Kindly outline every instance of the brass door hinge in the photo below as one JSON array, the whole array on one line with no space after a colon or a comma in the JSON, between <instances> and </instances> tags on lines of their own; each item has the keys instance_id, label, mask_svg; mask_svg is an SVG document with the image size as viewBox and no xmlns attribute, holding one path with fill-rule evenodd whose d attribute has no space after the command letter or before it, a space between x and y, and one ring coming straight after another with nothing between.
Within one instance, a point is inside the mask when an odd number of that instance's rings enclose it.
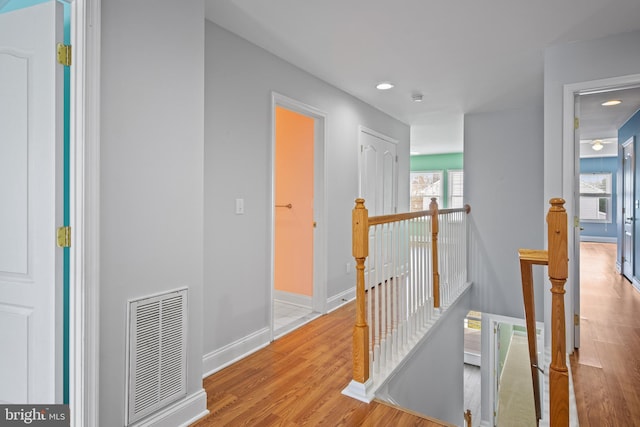
<instances>
[{"instance_id":1,"label":"brass door hinge","mask_svg":"<svg viewBox=\"0 0 640 427\"><path fill-rule=\"evenodd\" d=\"M575 117L574 120L574 129L579 129L579 125L580 121L578 117Z\"/></svg>"},{"instance_id":2,"label":"brass door hinge","mask_svg":"<svg viewBox=\"0 0 640 427\"><path fill-rule=\"evenodd\" d=\"M65 66L70 66L72 62L72 49L71 45L66 45L62 43L57 43L57 59L59 63Z\"/></svg>"},{"instance_id":3,"label":"brass door hinge","mask_svg":"<svg viewBox=\"0 0 640 427\"><path fill-rule=\"evenodd\" d=\"M574 314L574 326L579 326L580 324L580 318L578 314Z\"/></svg>"},{"instance_id":4,"label":"brass door hinge","mask_svg":"<svg viewBox=\"0 0 640 427\"><path fill-rule=\"evenodd\" d=\"M71 245L71 227L69 226L62 226L57 229L57 243L58 247L64 248L72 246Z\"/></svg>"}]
</instances>

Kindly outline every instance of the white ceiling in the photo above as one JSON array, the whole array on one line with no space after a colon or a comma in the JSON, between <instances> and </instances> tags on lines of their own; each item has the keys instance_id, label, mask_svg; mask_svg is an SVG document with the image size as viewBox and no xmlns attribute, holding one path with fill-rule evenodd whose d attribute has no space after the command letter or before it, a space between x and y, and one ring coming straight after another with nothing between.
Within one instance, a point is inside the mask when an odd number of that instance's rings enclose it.
<instances>
[{"instance_id":1,"label":"white ceiling","mask_svg":"<svg viewBox=\"0 0 640 427\"><path fill-rule=\"evenodd\" d=\"M205 0L208 19L316 76L412 126L412 151L424 153L462 152L463 114L523 106L533 102L542 106L543 84L543 53L545 48L554 44L593 39L640 29L640 0L451 0L445 1L403 0ZM383 80L393 81L396 87L388 91L377 91L374 85ZM425 99L420 103L412 102L411 95L415 92L423 93Z\"/></svg>"}]
</instances>

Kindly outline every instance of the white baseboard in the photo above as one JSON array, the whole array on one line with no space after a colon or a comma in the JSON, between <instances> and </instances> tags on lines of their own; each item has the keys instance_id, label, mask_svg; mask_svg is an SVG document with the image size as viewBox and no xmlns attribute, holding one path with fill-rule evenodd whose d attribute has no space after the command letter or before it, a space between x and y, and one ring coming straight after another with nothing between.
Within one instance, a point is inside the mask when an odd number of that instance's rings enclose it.
<instances>
[{"instance_id":1,"label":"white baseboard","mask_svg":"<svg viewBox=\"0 0 640 427\"><path fill-rule=\"evenodd\" d=\"M203 378L208 376L253 353L265 347L270 343L271 335L270 328L266 327L253 333L203 356Z\"/></svg>"},{"instance_id":2,"label":"white baseboard","mask_svg":"<svg viewBox=\"0 0 640 427\"><path fill-rule=\"evenodd\" d=\"M635 277L634 276L631 282L634 288L638 291L640 291L640 281Z\"/></svg>"},{"instance_id":3,"label":"white baseboard","mask_svg":"<svg viewBox=\"0 0 640 427\"><path fill-rule=\"evenodd\" d=\"M274 290L274 299L299 306L311 309L312 307L312 297L305 295L297 294L289 292L277 290Z\"/></svg>"},{"instance_id":4,"label":"white baseboard","mask_svg":"<svg viewBox=\"0 0 640 427\"><path fill-rule=\"evenodd\" d=\"M327 313L331 312L351 301L356 298L355 291L355 287L354 287L327 299Z\"/></svg>"},{"instance_id":5,"label":"white baseboard","mask_svg":"<svg viewBox=\"0 0 640 427\"><path fill-rule=\"evenodd\" d=\"M129 425L132 427L186 427L209 414L207 407L207 396L204 388L184 398L179 400L159 411L147 417L140 421Z\"/></svg>"},{"instance_id":6,"label":"white baseboard","mask_svg":"<svg viewBox=\"0 0 640 427\"><path fill-rule=\"evenodd\" d=\"M589 236L581 235L580 237L580 241L583 242L588 242L607 243L617 243L617 237L613 237L593 236Z\"/></svg>"}]
</instances>

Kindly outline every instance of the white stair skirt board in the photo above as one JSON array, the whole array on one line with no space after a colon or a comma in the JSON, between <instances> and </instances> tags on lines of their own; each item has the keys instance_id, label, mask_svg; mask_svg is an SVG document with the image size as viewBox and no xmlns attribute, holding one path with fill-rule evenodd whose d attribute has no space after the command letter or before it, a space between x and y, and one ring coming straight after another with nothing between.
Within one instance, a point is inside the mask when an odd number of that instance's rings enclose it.
<instances>
[{"instance_id":1,"label":"white stair skirt board","mask_svg":"<svg viewBox=\"0 0 640 427\"><path fill-rule=\"evenodd\" d=\"M342 394L353 398L366 403L370 403L375 397L375 392L373 389L373 381L370 379L364 383L360 383L354 380L352 380L346 388L342 392Z\"/></svg>"},{"instance_id":2,"label":"white stair skirt board","mask_svg":"<svg viewBox=\"0 0 640 427\"><path fill-rule=\"evenodd\" d=\"M280 301L311 309L312 307L312 297L305 295L297 294L289 292L277 290L274 290L274 299Z\"/></svg>"},{"instance_id":3,"label":"white stair skirt board","mask_svg":"<svg viewBox=\"0 0 640 427\"><path fill-rule=\"evenodd\" d=\"M353 287L327 299L327 312L331 312L346 304L351 301L355 299L356 295L355 294L355 287Z\"/></svg>"},{"instance_id":4,"label":"white stair skirt board","mask_svg":"<svg viewBox=\"0 0 640 427\"><path fill-rule=\"evenodd\" d=\"M209 414L207 407L207 396L204 389L201 389L196 392L184 398L177 401L163 409L133 424L129 427L186 427Z\"/></svg>"},{"instance_id":5,"label":"white stair skirt board","mask_svg":"<svg viewBox=\"0 0 640 427\"><path fill-rule=\"evenodd\" d=\"M265 347L270 343L270 338L271 332L269 327L258 330L251 334L233 342L203 356L203 378L208 376Z\"/></svg>"}]
</instances>

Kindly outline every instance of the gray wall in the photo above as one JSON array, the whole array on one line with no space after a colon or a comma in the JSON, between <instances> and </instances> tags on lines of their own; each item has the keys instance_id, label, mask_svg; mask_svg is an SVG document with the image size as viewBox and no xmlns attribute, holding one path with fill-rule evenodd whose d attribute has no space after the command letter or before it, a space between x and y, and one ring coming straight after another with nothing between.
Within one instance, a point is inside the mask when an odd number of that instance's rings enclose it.
<instances>
[{"instance_id":1,"label":"gray wall","mask_svg":"<svg viewBox=\"0 0 640 427\"><path fill-rule=\"evenodd\" d=\"M399 182L408 183L409 157L409 127L212 23L206 21L205 91L205 271L204 301L206 308L204 346L205 355L269 327L270 264L271 190L270 186L271 90L323 111L327 114L326 153L327 174L326 178L327 242L327 299L354 288L355 275L346 273L345 264L351 261L351 213L358 190L358 126L363 125L399 140ZM408 208L408 184L399 188L399 208ZM235 198L245 198L245 215L234 215Z\"/></svg>"},{"instance_id":2,"label":"gray wall","mask_svg":"<svg viewBox=\"0 0 640 427\"><path fill-rule=\"evenodd\" d=\"M125 351L127 300L188 286L188 357L187 387L189 396L202 390L203 177L204 57L204 11L202 1L175 2L171 1L139 1L109 0L102 3L100 190L100 395L100 426L124 425L125 383ZM172 420L177 425L193 417L194 413ZM197 412L207 408L203 399Z\"/></svg>"},{"instance_id":3,"label":"gray wall","mask_svg":"<svg viewBox=\"0 0 640 427\"><path fill-rule=\"evenodd\" d=\"M469 280L474 283L471 309L500 315L524 318L518 248L543 249L545 228L542 169L543 165L543 115L541 105L528 108L486 113L469 114L465 116L464 148L465 158L465 201L471 205L469 244ZM541 317L542 309L542 292L536 292L536 308ZM535 283L541 284L543 268L535 268Z\"/></svg>"}]
</instances>

